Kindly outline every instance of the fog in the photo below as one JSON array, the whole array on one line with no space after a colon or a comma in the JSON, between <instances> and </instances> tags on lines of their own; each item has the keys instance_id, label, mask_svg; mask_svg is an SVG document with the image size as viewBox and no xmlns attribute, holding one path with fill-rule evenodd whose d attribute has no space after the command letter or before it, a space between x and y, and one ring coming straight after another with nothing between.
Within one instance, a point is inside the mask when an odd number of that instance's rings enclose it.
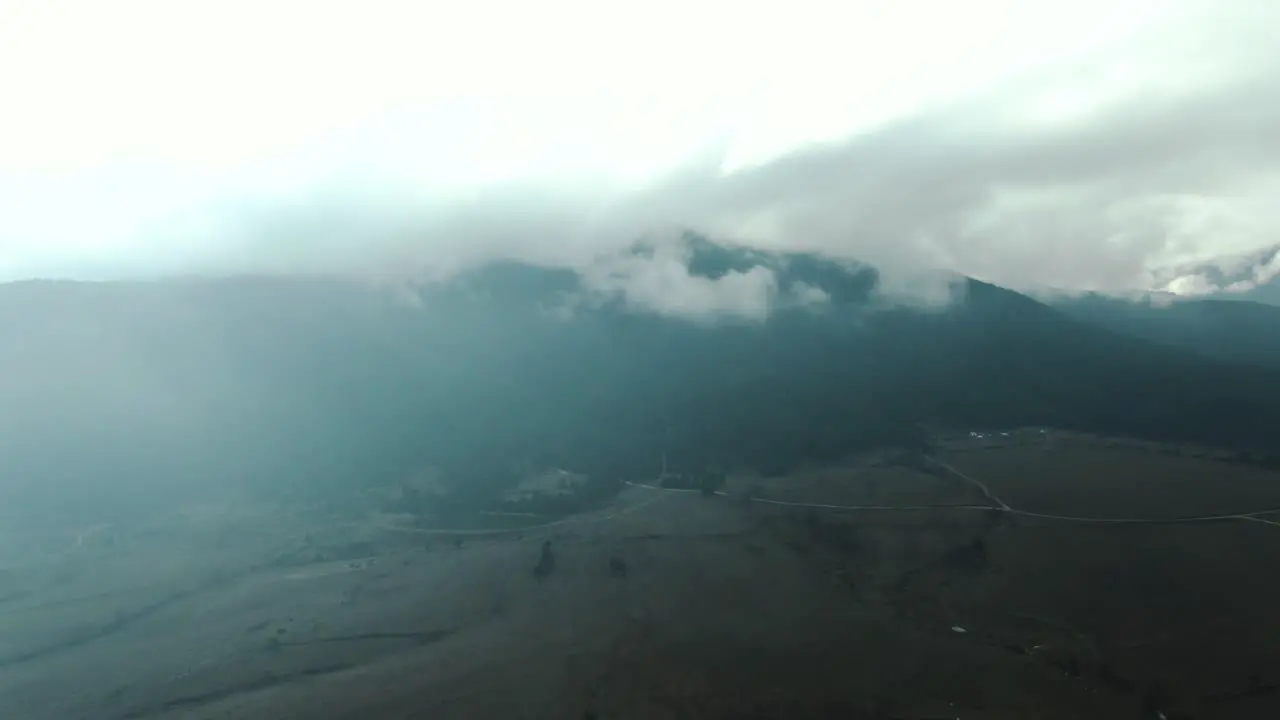
<instances>
[{"instance_id":1,"label":"fog","mask_svg":"<svg viewBox=\"0 0 1280 720\"><path fill-rule=\"evenodd\" d=\"M1031 300L1092 291L1159 298L1275 291L1280 270L1280 9L1248 0L1050 2L1045 0L586 3L579 0L322 3L280 0L0 0L0 717L32 719L375 717L1137 717L1274 717L1278 586L1270 583L1279 499L1280 356L1274 308L1240 303L1176 303L1190 318L1123 312L1088 294L1073 312Z\"/></svg>"},{"instance_id":2,"label":"fog","mask_svg":"<svg viewBox=\"0 0 1280 720\"><path fill-rule=\"evenodd\" d=\"M242 273L342 275L417 282L494 259L515 258L582 269L641 238L667 237L686 228L749 247L819 251L880 266L889 285L936 298L935 272L962 273L1020 289L1205 292L1249 290L1275 274L1267 254L1280 221L1275 206L1280 77L1268 39L1280 31L1280 13L1246 1L1132 4L977 2L954 8L920 2L882 6L815 2L747 10L708 3L691 8L660 3L602 11L568 1L541 5L536 12L503 3L428 11L385 1L347 12L286 3L185 5L181 13L162 3L9 3L0 46L0 66L11 109L0 122L0 276L97 278ZM765 275L741 280L715 303L760 307L771 283ZM630 273L646 284L665 270Z\"/></svg>"}]
</instances>

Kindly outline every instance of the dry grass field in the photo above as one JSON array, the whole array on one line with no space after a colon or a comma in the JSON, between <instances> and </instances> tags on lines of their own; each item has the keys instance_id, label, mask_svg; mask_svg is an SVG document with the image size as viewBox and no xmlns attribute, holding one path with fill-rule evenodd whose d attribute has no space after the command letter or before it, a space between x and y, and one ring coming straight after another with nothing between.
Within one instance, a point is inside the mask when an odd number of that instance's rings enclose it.
<instances>
[{"instance_id":1,"label":"dry grass field","mask_svg":"<svg viewBox=\"0 0 1280 720\"><path fill-rule=\"evenodd\" d=\"M1104 525L1047 520L964 507L844 510L747 501L747 493L781 502L872 506L972 506L986 501L973 483L938 466L897 466L883 458L865 458L840 467L815 468L784 479L733 477L721 498L629 486L609 506L548 527L450 535L357 521L326 523L252 513L116 530L115 539L8 565L0 586L0 717L32 719L527 718L710 718L716 719L924 718L1264 718L1280 713L1280 579L1274 572L1280 527L1258 522ZM1280 506L1280 477L1214 460L1124 443L1062 436L997 444L951 442L936 459L983 483L1011 507L1050 514L1166 518ZM533 572L543 542L550 541L555 565L541 578Z\"/></svg>"}]
</instances>

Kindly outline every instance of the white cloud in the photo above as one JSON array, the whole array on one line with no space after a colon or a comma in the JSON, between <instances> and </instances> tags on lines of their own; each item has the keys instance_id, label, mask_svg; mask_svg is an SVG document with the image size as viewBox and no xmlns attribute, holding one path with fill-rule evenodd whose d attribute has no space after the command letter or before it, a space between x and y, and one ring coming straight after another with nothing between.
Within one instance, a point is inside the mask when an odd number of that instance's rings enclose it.
<instances>
[{"instance_id":1,"label":"white cloud","mask_svg":"<svg viewBox=\"0 0 1280 720\"><path fill-rule=\"evenodd\" d=\"M727 319L759 320L767 316L772 308L778 292L777 279L772 269L758 265L744 271L732 271L715 278L693 275L688 268L688 247L678 242L661 241L649 244L646 252L608 253L580 269L586 291L605 298L617 297L634 309L681 317L697 321L715 321Z\"/></svg>"},{"instance_id":2,"label":"white cloud","mask_svg":"<svg viewBox=\"0 0 1280 720\"><path fill-rule=\"evenodd\" d=\"M793 300L797 306L809 308L820 308L829 304L831 300L830 294L821 288L801 282L796 282L792 288Z\"/></svg>"},{"instance_id":3,"label":"white cloud","mask_svg":"<svg viewBox=\"0 0 1280 720\"><path fill-rule=\"evenodd\" d=\"M876 263L896 292L946 293L936 270L963 272L1015 287L1200 289L1269 280L1275 262L1206 274L1205 269L1250 258L1277 241L1280 187L1280 71L1272 56L1280 12L1249 0L1115 3L978 0L962 4L906 2L683 3L483 2L445 6L380 0L352 5L270 1L205 2L21 0L0 6L0 84L6 88L6 112L0 118L0 277L254 271L413 276L438 274L491 257L518 257L576 266L649 233L685 226L761 247L815 249ZM662 258L651 268L626 267L628 301L675 311L696 307L748 315L768 306L772 275L746 273L715 281L690 277Z\"/></svg>"}]
</instances>

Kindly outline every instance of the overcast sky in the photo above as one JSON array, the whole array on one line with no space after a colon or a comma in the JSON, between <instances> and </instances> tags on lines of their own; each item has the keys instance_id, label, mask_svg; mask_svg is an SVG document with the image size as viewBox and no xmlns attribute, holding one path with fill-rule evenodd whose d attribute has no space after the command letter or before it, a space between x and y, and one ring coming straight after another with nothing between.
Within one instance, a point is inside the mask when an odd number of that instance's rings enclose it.
<instances>
[{"instance_id":1,"label":"overcast sky","mask_svg":"<svg viewBox=\"0 0 1280 720\"><path fill-rule=\"evenodd\" d=\"M500 256L573 264L644 235L688 226L722 239L769 248L815 249L870 261L903 278L933 268L958 271L1014 287L1199 292L1227 283L1242 290L1280 270L1271 248L1280 238L1280 6L1256 0L1150 1L935 0L770 2L482 0L455 3L240 0L0 0L0 280L35 276L96 277L253 271L415 275Z\"/></svg>"}]
</instances>

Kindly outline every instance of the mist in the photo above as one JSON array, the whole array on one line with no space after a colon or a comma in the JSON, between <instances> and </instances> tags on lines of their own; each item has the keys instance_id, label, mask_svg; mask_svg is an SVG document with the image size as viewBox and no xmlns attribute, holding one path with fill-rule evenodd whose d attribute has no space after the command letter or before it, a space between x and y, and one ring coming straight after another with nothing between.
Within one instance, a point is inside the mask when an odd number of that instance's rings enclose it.
<instances>
[{"instance_id":1,"label":"mist","mask_svg":"<svg viewBox=\"0 0 1280 720\"><path fill-rule=\"evenodd\" d=\"M974 717L1277 717L1274 534L1280 523L1280 307L1186 297L1251 297L1280 288L1280 5L1246 0L967 0L594 3L579 0L319 3L298 0L0 0L0 718L239 718Z\"/></svg>"},{"instance_id":2,"label":"mist","mask_svg":"<svg viewBox=\"0 0 1280 720\"><path fill-rule=\"evenodd\" d=\"M1246 2L1139 4L1123 12L1101 6L986 2L954 12L931 6L882 12L858 4L847 18L823 3L738 17L711 5L679 12L661 5L609 21L576 5L547 7L522 38L484 22L487 12L518 26L524 16L503 4L476 13L415 14L406 6L382 2L355 16L278 4L249 18L236 3L179 18L151 3L125 3L101 17L110 37L135 45L92 64L88 53L99 44L33 3L11 11L3 66L19 95L0 132L0 277L122 278L240 274L323 275L420 283L496 260L516 259L584 271L639 240L670 237L688 229L745 248L818 252L876 265L888 286L928 299L941 296L937 279L957 273L1024 290L1242 292L1270 281L1275 268L1239 259L1265 256L1280 222L1275 207L1280 77L1265 40L1280 29L1280 14ZM761 275L726 302L762 306L771 283ZM133 17L148 17L150 32L129 30ZM414 42L407 27L432 28ZM69 12L100 12L70 2Z\"/></svg>"}]
</instances>

